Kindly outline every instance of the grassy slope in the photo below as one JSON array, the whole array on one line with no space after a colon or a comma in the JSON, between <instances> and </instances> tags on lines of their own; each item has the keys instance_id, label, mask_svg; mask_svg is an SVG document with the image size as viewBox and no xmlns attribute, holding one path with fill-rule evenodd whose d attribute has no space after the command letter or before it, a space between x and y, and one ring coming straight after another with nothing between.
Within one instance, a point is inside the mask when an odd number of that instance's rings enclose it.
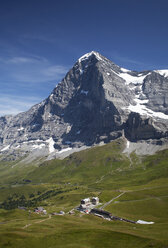
<instances>
[{"instance_id":1,"label":"grassy slope","mask_svg":"<svg viewBox=\"0 0 168 248\"><path fill-rule=\"evenodd\" d=\"M74 154L63 160L54 160L46 162L37 167L30 166L30 168L23 165L16 165L13 169L11 164L0 165L0 170L4 170L0 177L3 187L0 191L0 202L4 200L15 193L18 195L24 194L26 199L30 199L30 194L34 193L34 198L44 195L50 190L53 190L52 194L37 202L38 205L45 205L48 212L52 212L62 210L67 211L78 205L81 198L96 195L100 197L100 200L103 204L121 193L118 191L125 191L125 193L105 208L107 210L118 216L134 220L142 219L148 221L154 221L155 225L136 225L117 221L115 222L109 222L93 216L86 216L76 213L76 216L54 216L50 219L32 214L29 218L27 212L19 210L0 210L0 222L5 222L5 224L0 224L0 247L33 247L51 247L91 247L140 247L168 247L168 212L167 208L168 204L168 165L167 161L168 155L168 151L162 151L155 155L139 158L132 154L133 165L130 161L121 151L123 147L123 140L119 140L101 147L97 147ZM31 183L24 185L22 179L27 179L32 181ZM43 223L37 223L39 219L47 219ZM21 229L28 223L32 225L25 229Z\"/></svg>"}]
</instances>

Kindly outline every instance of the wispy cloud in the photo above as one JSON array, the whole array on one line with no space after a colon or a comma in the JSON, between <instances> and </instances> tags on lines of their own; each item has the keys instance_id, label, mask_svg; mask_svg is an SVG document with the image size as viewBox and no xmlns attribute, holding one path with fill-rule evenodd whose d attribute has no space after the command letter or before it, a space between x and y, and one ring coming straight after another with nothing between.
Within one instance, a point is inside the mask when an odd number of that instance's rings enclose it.
<instances>
[{"instance_id":1,"label":"wispy cloud","mask_svg":"<svg viewBox=\"0 0 168 248\"><path fill-rule=\"evenodd\" d=\"M128 63L133 64L140 65L144 65L144 63L137 60L135 60L131 58L121 56L117 55L114 56L114 57L119 60L119 61Z\"/></svg>"},{"instance_id":2,"label":"wispy cloud","mask_svg":"<svg viewBox=\"0 0 168 248\"><path fill-rule=\"evenodd\" d=\"M20 40L32 40L45 42L50 43L54 43L59 40L57 36L57 38L47 35L37 34L23 34L20 36Z\"/></svg>"},{"instance_id":3,"label":"wispy cloud","mask_svg":"<svg viewBox=\"0 0 168 248\"><path fill-rule=\"evenodd\" d=\"M138 68L138 70L149 69L155 68L155 66L149 63L142 61L139 60L131 57L126 56L122 56L117 52L115 51L111 53L111 59L115 61L116 63L121 64L128 69L134 69Z\"/></svg>"},{"instance_id":4,"label":"wispy cloud","mask_svg":"<svg viewBox=\"0 0 168 248\"><path fill-rule=\"evenodd\" d=\"M68 66L61 65L55 64L51 62L47 59L43 57L35 56L9 56L7 57L0 57L0 116L10 114L16 114L20 112L28 110L31 106L48 96L55 86L65 75L69 68ZM36 95L40 97L32 97L32 95Z\"/></svg>"},{"instance_id":5,"label":"wispy cloud","mask_svg":"<svg viewBox=\"0 0 168 248\"><path fill-rule=\"evenodd\" d=\"M45 58L37 56L31 56L27 57L19 56L13 56L15 57L10 57L6 58L0 57L0 63L7 64L16 64L14 65L20 64L18 65L23 64L32 64L36 63L34 64L41 63L49 63L49 61Z\"/></svg>"},{"instance_id":6,"label":"wispy cloud","mask_svg":"<svg viewBox=\"0 0 168 248\"><path fill-rule=\"evenodd\" d=\"M12 58L11 58L5 61L4 62L8 64L32 64L44 62L46 63L47 61L46 59L38 57L14 57Z\"/></svg>"},{"instance_id":7,"label":"wispy cloud","mask_svg":"<svg viewBox=\"0 0 168 248\"><path fill-rule=\"evenodd\" d=\"M36 56L26 57L21 57L17 56L17 57L4 58L0 57L0 63L1 67L0 69L0 73L6 75L6 79L10 80L10 81L26 83L27 82L31 83L42 82L47 82L53 80L60 80L65 74L68 70L69 68L68 66L60 65L56 65L52 63L45 58Z\"/></svg>"},{"instance_id":8,"label":"wispy cloud","mask_svg":"<svg viewBox=\"0 0 168 248\"><path fill-rule=\"evenodd\" d=\"M163 64L157 65L159 64L154 64L153 61L149 60L147 61L146 59L144 62L142 57L139 61L136 57L136 53L135 56L135 57L124 56L120 55L120 53L116 51L111 51L113 52L109 53L111 56L111 60L115 62L117 64L128 69L133 70L143 71L144 70L156 70L163 69L167 68L167 65Z\"/></svg>"},{"instance_id":9,"label":"wispy cloud","mask_svg":"<svg viewBox=\"0 0 168 248\"><path fill-rule=\"evenodd\" d=\"M34 61L34 59L22 57L15 57L10 59L6 62L9 63L16 64L29 63L33 63L37 61Z\"/></svg>"},{"instance_id":10,"label":"wispy cloud","mask_svg":"<svg viewBox=\"0 0 168 248\"><path fill-rule=\"evenodd\" d=\"M68 68L63 66L55 65L53 66L51 66L45 69L43 73L45 75L50 77L54 77L54 78L58 76L56 75L61 75L66 73Z\"/></svg>"},{"instance_id":11,"label":"wispy cloud","mask_svg":"<svg viewBox=\"0 0 168 248\"><path fill-rule=\"evenodd\" d=\"M27 110L35 104L41 101L42 100L38 97L28 97L16 95L0 94L0 116L7 115L14 115Z\"/></svg>"},{"instance_id":12,"label":"wispy cloud","mask_svg":"<svg viewBox=\"0 0 168 248\"><path fill-rule=\"evenodd\" d=\"M124 56L120 55L120 53L116 51L113 51L111 54L111 56L112 60L116 60L119 64L119 62L130 65L134 65L141 66L145 64L143 62L133 58L126 56Z\"/></svg>"}]
</instances>

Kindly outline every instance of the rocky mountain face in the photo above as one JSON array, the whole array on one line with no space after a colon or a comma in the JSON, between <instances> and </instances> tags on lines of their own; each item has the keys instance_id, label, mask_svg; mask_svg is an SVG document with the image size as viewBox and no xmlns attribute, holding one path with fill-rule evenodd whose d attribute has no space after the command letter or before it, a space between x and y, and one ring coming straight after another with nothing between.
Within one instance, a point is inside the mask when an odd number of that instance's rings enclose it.
<instances>
[{"instance_id":1,"label":"rocky mountain face","mask_svg":"<svg viewBox=\"0 0 168 248\"><path fill-rule=\"evenodd\" d=\"M65 77L55 88L49 97L40 103L32 107L29 111L13 116L8 116L0 117L0 153L2 158L7 155L12 159L29 154L32 156L40 156L59 157L63 154L69 151L73 151L97 144L109 142L119 137L124 136L128 140L132 142L140 142L144 140L149 143L160 145L167 144L168 134L168 70L136 72L127 70L118 66L95 51L81 57L75 64Z\"/></svg>"}]
</instances>

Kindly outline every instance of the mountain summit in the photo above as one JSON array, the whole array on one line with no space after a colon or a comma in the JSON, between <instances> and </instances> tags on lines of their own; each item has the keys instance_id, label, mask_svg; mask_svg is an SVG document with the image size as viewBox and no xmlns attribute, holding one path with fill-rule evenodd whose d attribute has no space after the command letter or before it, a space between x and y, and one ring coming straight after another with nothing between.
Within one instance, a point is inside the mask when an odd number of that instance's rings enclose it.
<instances>
[{"instance_id":1,"label":"mountain summit","mask_svg":"<svg viewBox=\"0 0 168 248\"><path fill-rule=\"evenodd\" d=\"M54 89L48 98L33 107L28 111L14 116L5 116L0 118L0 153L3 155L9 155L13 160L19 156L24 156L29 153L48 156L50 154L58 157L64 152L77 150L86 147L101 143L106 143L119 137L124 136L130 141L135 142L144 142L161 145L167 144L168 130L168 70L161 70L138 72L128 70L118 66L97 52L93 51L82 56L77 61L63 79Z\"/></svg>"}]
</instances>

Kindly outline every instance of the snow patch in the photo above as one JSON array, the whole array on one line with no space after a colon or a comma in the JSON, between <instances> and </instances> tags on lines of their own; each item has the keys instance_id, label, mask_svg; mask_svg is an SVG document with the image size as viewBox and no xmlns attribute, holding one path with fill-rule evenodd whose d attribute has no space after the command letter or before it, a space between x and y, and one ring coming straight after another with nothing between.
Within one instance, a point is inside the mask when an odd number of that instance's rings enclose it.
<instances>
[{"instance_id":1,"label":"snow patch","mask_svg":"<svg viewBox=\"0 0 168 248\"><path fill-rule=\"evenodd\" d=\"M48 144L49 142L49 153L51 153L55 151L54 145L55 143L52 137L47 140L46 141Z\"/></svg>"},{"instance_id":2,"label":"snow patch","mask_svg":"<svg viewBox=\"0 0 168 248\"><path fill-rule=\"evenodd\" d=\"M92 52L84 54L83 56L78 59L78 62L82 63L80 62L85 60L89 59L88 58L94 54L98 60L102 60L102 59L99 53L98 53L94 51L92 51Z\"/></svg>"},{"instance_id":3,"label":"snow patch","mask_svg":"<svg viewBox=\"0 0 168 248\"><path fill-rule=\"evenodd\" d=\"M149 222L141 220L139 220L135 223L140 224L154 224L154 222Z\"/></svg>"},{"instance_id":4,"label":"snow patch","mask_svg":"<svg viewBox=\"0 0 168 248\"><path fill-rule=\"evenodd\" d=\"M8 145L2 149L1 148L1 152L5 151L9 149L10 145Z\"/></svg>"},{"instance_id":5,"label":"snow patch","mask_svg":"<svg viewBox=\"0 0 168 248\"><path fill-rule=\"evenodd\" d=\"M88 91L81 90L80 94L81 92L81 94L85 94L87 97Z\"/></svg>"},{"instance_id":6,"label":"snow patch","mask_svg":"<svg viewBox=\"0 0 168 248\"><path fill-rule=\"evenodd\" d=\"M65 141L65 144L71 144L73 142L67 141Z\"/></svg>"},{"instance_id":7,"label":"snow patch","mask_svg":"<svg viewBox=\"0 0 168 248\"><path fill-rule=\"evenodd\" d=\"M80 75L84 74L83 73L83 70L81 69L79 69Z\"/></svg>"},{"instance_id":8,"label":"snow patch","mask_svg":"<svg viewBox=\"0 0 168 248\"><path fill-rule=\"evenodd\" d=\"M130 72L130 70L123 68L121 68L121 71L127 73L125 72Z\"/></svg>"},{"instance_id":9,"label":"snow patch","mask_svg":"<svg viewBox=\"0 0 168 248\"><path fill-rule=\"evenodd\" d=\"M68 134L71 130L72 127L71 126L67 126L66 134Z\"/></svg>"},{"instance_id":10,"label":"snow patch","mask_svg":"<svg viewBox=\"0 0 168 248\"><path fill-rule=\"evenodd\" d=\"M168 77L168 70L166 69L162 69L164 70L156 70L154 71L165 77Z\"/></svg>"},{"instance_id":11,"label":"snow patch","mask_svg":"<svg viewBox=\"0 0 168 248\"><path fill-rule=\"evenodd\" d=\"M147 108L145 104L148 103L149 100L147 99L142 100L140 99L140 95L143 95L142 86L141 87L141 91L140 93L136 95L134 100L136 103L136 105L131 105L131 104L126 108L129 110L133 112L140 113L138 114L144 115L155 118L166 119L168 119L168 115L165 114L161 112L156 112L148 108Z\"/></svg>"},{"instance_id":12,"label":"snow patch","mask_svg":"<svg viewBox=\"0 0 168 248\"><path fill-rule=\"evenodd\" d=\"M33 145L32 148L35 149L42 149L45 145L46 144L41 144L39 145Z\"/></svg>"},{"instance_id":13,"label":"snow patch","mask_svg":"<svg viewBox=\"0 0 168 248\"><path fill-rule=\"evenodd\" d=\"M127 140L126 148L129 148L130 144L131 143Z\"/></svg>"},{"instance_id":14,"label":"snow patch","mask_svg":"<svg viewBox=\"0 0 168 248\"><path fill-rule=\"evenodd\" d=\"M144 99L142 100L138 98L139 96L139 95L133 100L138 104L143 105L149 102L149 100L148 99Z\"/></svg>"},{"instance_id":15,"label":"snow patch","mask_svg":"<svg viewBox=\"0 0 168 248\"><path fill-rule=\"evenodd\" d=\"M21 148L20 147L20 145L18 145L14 148L17 149Z\"/></svg>"},{"instance_id":16,"label":"snow patch","mask_svg":"<svg viewBox=\"0 0 168 248\"><path fill-rule=\"evenodd\" d=\"M31 140L22 142L23 144L28 143L43 142L45 141L38 139L36 140Z\"/></svg>"},{"instance_id":17,"label":"snow patch","mask_svg":"<svg viewBox=\"0 0 168 248\"><path fill-rule=\"evenodd\" d=\"M162 119L168 119L168 115L165 114L161 112L155 112L150 109L149 109L144 105L142 103L142 101L144 101L143 103L145 103L146 100L142 100L136 99L137 104L135 105L130 105L128 106L128 110L130 110L130 111L138 113L142 115L146 115L152 117L154 117Z\"/></svg>"},{"instance_id":18,"label":"snow patch","mask_svg":"<svg viewBox=\"0 0 168 248\"><path fill-rule=\"evenodd\" d=\"M37 126L39 126L39 124L33 124L32 126L33 128Z\"/></svg>"},{"instance_id":19,"label":"snow patch","mask_svg":"<svg viewBox=\"0 0 168 248\"><path fill-rule=\"evenodd\" d=\"M63 149L56 153L60 154L64 152L66 152L70 150L72 150L72 148L68 147L70 148L67 148Z\"/></svg>"},{"instance_id":20,"label":"snow patch","mask_svg":"<svg viewBox=\"0 0 168 248\"><path fill-rule=\"evenodd\" d=\"M149 75L149 74L141 76L133 76L127 73L121 73L118 75L126 81L125 84L128 85L131 83L136 84L140 84L140 86L143 82L144 78L148 75Z\"/></svg>"},{"instance_id":21,"label":"snow patch","mask_svg":"<svg viewBox=\"0 0 168 248\"><path fill-rule=\"evenodd\" d=\"M21 126L20 128L16 130L20 131L24 130L23 126L22 128Z\"/></svg>"}]
</instances>

